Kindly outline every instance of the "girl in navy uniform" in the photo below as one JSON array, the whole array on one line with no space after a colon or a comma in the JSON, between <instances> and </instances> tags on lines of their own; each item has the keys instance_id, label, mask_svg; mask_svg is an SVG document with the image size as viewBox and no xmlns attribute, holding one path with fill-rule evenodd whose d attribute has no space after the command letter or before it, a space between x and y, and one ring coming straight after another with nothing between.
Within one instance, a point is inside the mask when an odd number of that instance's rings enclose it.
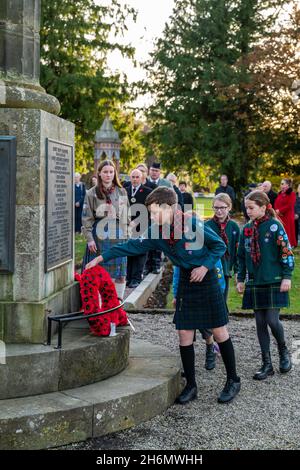
<instances>
[{"instance_id":1,"label":"girl in navy uniform","mask_svg":"<svg viewBox=\"0 0 300 470\"><path fill-rule=\"evenodd\" d=\"M227 302L229 287L229 281L233 274L236 275L238 270L237 255L238 241L239 243L240 230L238 225L235 221L231 220L229 214L232 208L232 201L228 194L224 193L220 193L213 198L213 208L215 213L214 217L206 222L206 225L216 232L222 239L226 245L226 251L222 258L222 264L226 285L224 293L225 299Z\"/></svg>"},{"instance_id":2,"label":"girl in navy uniform","mask_svg":"<svg viewBox=\"0 0 300 470\"><path fill-rule=\"evenodd\" d=\"M257 380L263 380L274 373L270 352L270 337L268 328L269 326L277 342L280 359L279 367L282 374L288 372L292 366L288 350L286 345L283 326L279 319L280 308L289 306L289 297L288 292L291 288L291 278L294 267L294 259L288 237L271 204L267 195L261 191L253 191L245 199L245 205L250 222L245 225L241 233L238 251L238 278L237 289L240 294L244 292L243 301L243 309L254 309L257 329L257 333L262 355L262 366L253 378ZM247 274L246 289L244 282Z\"/></svg>"},{"instance_id":3,"label":"girl in navy uniform","mask_svg":"<svg viewBox=\"0 0 300 470\"><path fill-rule=\"evenodd\" d=\"M240 379L236 373L236 369L234 349L226 327L228 320L227 307L218 280L215 270L215 265L225 252L226 246L220 237L207 227L195 216L186 216L180 211L176 210L177 196L173 189L163 187L159 187L146 198L146 205L150 211L152 221L154 222L144 236L138 239L132 239L122 245L116 245L88 264L87 268L91 267L119 256L131 256L148 252L153 249L162 250L169 259L176 265L180 267L180 277L176 301L176 310L174 318L174 322L179 333L180 352L187 384L177 400L178 404L185 404L197 397L197 387L195 379L195 361L193 341L195 329L206 328L211 329L220 349L227 373L227 380L224 388L218 398L219 403L225 403L231 401L240 390Z\"/></svg>"},{"instance_id":4,"label":"girl in navy uniform","mask_svg":"<svg viewBox=\"0 0 300 470\"><path fill-rule=\"evenodd\" d=\"M213 218L204 223L221 237L226 245L226 251L222 258L222 264L225 281L224 297L226 302L227 302L229 288L229 281L233 274L236 275L237 271L237 250L240 232L239 226L231 219L229 214L232 208L232 201L229 195L225 193L218 193L213 200L213 207L215 214ZM215 368L215 360L216 356L214 348L213 336L209 330L202 330L201 333L206 342L206 354L205 367L207 370L211 370Z\"/></svg>"}]
</instances>

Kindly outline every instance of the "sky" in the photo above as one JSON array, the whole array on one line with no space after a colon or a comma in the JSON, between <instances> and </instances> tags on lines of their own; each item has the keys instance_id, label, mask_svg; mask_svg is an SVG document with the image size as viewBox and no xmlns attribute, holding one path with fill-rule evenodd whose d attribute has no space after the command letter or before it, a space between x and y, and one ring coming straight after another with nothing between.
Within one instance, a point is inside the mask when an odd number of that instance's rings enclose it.
<instances>
[{"instance_id":1,"label":"sky","mask_svg":"<svg viewBox=\"0 0 300 470\"><path fill-rule=\"evenodd\" d=\"M138 63L144 61L148 58L149 54L153 47L153 41L162 34L165 24L172 12L174 4L174 0L120 0L120 4L127 4L136 9L138 13L136 24L132 21L128 23L128 30L125 35L120 39L124 43L130 43L135 47L136 51L135 57ZM108 66L113 71L120 71L126 73L129 81L132 82L145 78L145 73L141 67L135 67L132 61L128 59L124 59L120 53L116 51L109 55L108 60ZM149 97L145 96L141 96L134 104L140 106L146 105L149 101Z\"/></svg>"}]
</instances>

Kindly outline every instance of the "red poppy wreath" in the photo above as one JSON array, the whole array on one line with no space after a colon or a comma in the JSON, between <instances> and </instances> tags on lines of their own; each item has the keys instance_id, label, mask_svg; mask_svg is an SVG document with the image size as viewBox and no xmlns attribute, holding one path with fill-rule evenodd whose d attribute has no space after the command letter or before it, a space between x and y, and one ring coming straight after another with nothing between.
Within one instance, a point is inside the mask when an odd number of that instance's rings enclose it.
<instances>
[{"instance_id":1,"label":"red poppy wreath","mask_svg":"<svg viewBox=\"0 0 300 470\"><path fill-rule=\"evenodd\" d=\"M80 291L82 302L82 307L85 315L104 311L115 307L120 304L114 284L108 272L102 266L96 266L87 270L86 270L80 275L76 273L75 278L80 284ZM120 308L112 312L88 320L90 325L91 332L97 336L109 336L111 328L111 323L115 323L118 326L125 326L128 324L127 313L121 308ZM101 298L101 308L100 305L100 296Z\"/></svg>"}]
</instances>

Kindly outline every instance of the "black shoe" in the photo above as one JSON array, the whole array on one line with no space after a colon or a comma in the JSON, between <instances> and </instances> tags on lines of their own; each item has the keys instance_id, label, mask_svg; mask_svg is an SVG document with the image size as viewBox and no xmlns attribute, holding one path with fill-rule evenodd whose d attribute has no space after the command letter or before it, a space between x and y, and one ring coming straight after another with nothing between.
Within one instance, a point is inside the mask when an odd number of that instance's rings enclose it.
<instances>
[{"instance_id":1,"label":"black shoe","mask_svg":"<svg viewBox=\"0 0 300 470\"><path fill-rule=\"evenodd\" d=\"M131 281L128 285L129 288L136 288L139 284L139 282L135 281Z\"/></svg>"},{"instance_id":2,"label":"black shoe","mask_svg":"<svg viewBox=\"0 0 300 470\"><path fill-rule=\"evenodd\" d=\"M187 377L185 375L185 373L183 370L181 373L181 377L183 378Z\"/></svg>"},{"instance_id":3,"label":"black shoe","mask_svg":"<svg viewBox=\"0 0 300 470\"><path fill-rule=\"evenodd\" d=\"M197 387L195 386L192 387L187 385L175 401L175 403L183 405L197 398Z\"/></svg>"},{"instance_id":4,"label":"black shoe","mask_svg":"<svg viewBox=\"0 0 300 470\"><path fill-rule=\"evenodd\" d=\"M227 379L225 386L220 395L218 398L218 402L221 403L227 403L233 400L238 393L239 393L241 386L241 385L240 381L236 382L231 379Z\"/></svg>"},{"instance_id":5,"label":"black shoe","mask_svg":"<svg viewBox=\"0 0 300 470\"><path fill-rule=\"evenodd\" d=\"M270 352L266 353L262 353L262 364L260 369L254 374L253 379L256 380L264 380L269 376L270 376L274 375L274 371L271 360Z\"/></svg>"},{"instance_id":6,"label":"black shoe","mask_svg":"<svg viewBox=\"0 0 300 470\"><path fill-rule=\"evenodd\" d=\"M286 373L290 371L292 367L292 365L290 357L289 352L285 343L281 344L278 344L278 349L280 360L279 364L279 368L281 373Z\"/></svg>"},{"instance_id":7,"label":"black shoe","mask_svg":"<svg viewBox=\"0 0 300 470\"><path fill-rule=\"evenodd\" d=\"M145 277L152 272L150 269L146 268L143 272L144 277Z\"/></svg>"},{"instance_id":8,"label":"black shoe","mask_svg":"<svg viewBox=\"0 0 300 470\"><path fill-rule=\"evenodd\" d=\"M206 352L205 369L207 370L211 370L215 368L216 360L216 355L214 351L214 344L208 344L210 345L206 345Z\"/></svg>"},{"instance_id":9,"label":"black shoe","mask_svg":"<svg viewBox=\"0 0 300 470\"><path fill-rule=\"evenodd\" d=\"M155 274L159 274L160 272L160 268L156 268L152 270L152 273Z\"/></svg>"}]
</instances>

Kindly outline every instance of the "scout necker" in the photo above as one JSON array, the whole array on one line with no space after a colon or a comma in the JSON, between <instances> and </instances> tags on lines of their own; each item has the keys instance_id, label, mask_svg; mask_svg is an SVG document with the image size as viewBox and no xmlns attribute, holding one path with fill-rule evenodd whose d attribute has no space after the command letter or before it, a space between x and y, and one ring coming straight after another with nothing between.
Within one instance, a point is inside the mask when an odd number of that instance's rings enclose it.
<instances>
[{"instance_id":1,"label":"scout necker","mask_svg":"<svg viewBox=\"0 0 300 470\"><path fill-rule=\"evenodd\" d=\"M124 244L117 245L106 251L89 263L86 268L90 268L100 263L122 256L134 256L145 253L152 249L162 250L173 264L180 267L180 278L176 301L176 309L174 321L179 334L180 353L187 383L184 389L176 401L180 404L185 404L197 397L197 387L195 379L195 359L193 341L195 329L211 329L215 339L218 343L227 374L227 380L224 388L218 398L218 403L225 403L231 401L240 390L240 379L236 373L236 369L234 349L226 327L228 320L228 312L215 270L215 264L222 257L226 250L226 246L220 237L207 227L194 215L185 215L177 209L177 196L173 189L158 187L147 197L145 204L150 212L152 224L144 237L133 239ZM153 236L156 227L158 236Z\"/></svg>"}]
</instances>

